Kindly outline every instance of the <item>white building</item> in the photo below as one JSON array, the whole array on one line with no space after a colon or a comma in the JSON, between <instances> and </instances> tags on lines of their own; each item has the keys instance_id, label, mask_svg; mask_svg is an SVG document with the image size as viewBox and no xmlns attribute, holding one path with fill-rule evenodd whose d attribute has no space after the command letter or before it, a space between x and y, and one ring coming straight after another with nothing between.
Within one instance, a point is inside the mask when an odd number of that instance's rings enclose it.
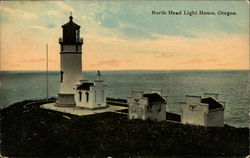
<instances>
[{"instance_id":1,"label":"white building","mask_svg":"<svg viewBox=\"0 0 250 158\"><path fill-rule=\"evenodd\" d=\"M75 100L77 108L78 107L90 109L94 109L105 108L106 106L106 98L105 89L106 85L103 84L103 80L99 80L101 79L94 81L94 83L82 80L81 83L76 85L75 96Z\"/></svg>"},{"instance_id":2,"label":"white building","mask_svg":"<svg viewBox=\"0 0 250 158\"><path fill-rule=\"evenodd\" d=\"M63 30L63 37L59 38L60 50L60 89L58 94L58 98L56 101L55 106L75 107L76 106L91 109L101 108L106 107L106 102L105 89L103 84L103 80L100 79L100 72L98 70L98 75L99 79L93 83L83 80L82 69L82 48L83 40L80 36L80 26L73 22L73 18L71 15L69 18L69 22L62 26Z\"/></svg>"},{"instance_id":3,"label":"white building","mask_svg":"<svg viewBox=\"0 0 250 158\"><path fill-rule=\"evenodd\" d=\"M185 124L190 124L208 126L212 126L223 127L224 125L224 116L225 102L219 101L218 100L218 94L206 93L204 93L203 98L200 96L192 96L186 95L186 101L181 103L181 122Z\"/></svg>"},{"instance_id":4,"label":"white building","mask_svg":"<svg viewBox=\"0 0 250 158\"><path fill-rule=\"evenodd\" d=\"M162 95L162 91L160 90L153 90L152 93L148 94L143 94L143 92L139 91L132 91L132 96L130 97L128 97L129 113L129 119L142 119L144 120L149 119L153 120L158 121L166 120L166 100Z\"/></svg>"}]
</instances>

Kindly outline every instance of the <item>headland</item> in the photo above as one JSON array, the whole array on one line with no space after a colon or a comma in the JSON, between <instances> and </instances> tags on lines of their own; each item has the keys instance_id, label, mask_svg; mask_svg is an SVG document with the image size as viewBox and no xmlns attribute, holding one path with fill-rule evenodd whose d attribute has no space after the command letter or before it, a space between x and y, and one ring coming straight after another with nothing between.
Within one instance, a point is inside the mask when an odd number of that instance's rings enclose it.
<instances>
[{"instance_id":1,"label":"headland","mask_svg":"<svg viewBox=\"0 0 250 158\"><path fill-rule=\"evenodd\" d=\"M129 120L127 115L120 113L108 112L84 116L79 116L40 108L41 104L55 102L55 98L48 100L29 100L17 103L5 108L0 111L1 131L1 153L3 156L18 157L22 156L37 157L66 157L70 156L91 157L105 157L110 156L114 157L159 156L187 156L191 157L210 156L245 156L248 154L249 140L249 128L238 128L226 125L223 127L208 127L187 125L164 121L158 122L147 120Z\"/></svg>"}]
</instances>

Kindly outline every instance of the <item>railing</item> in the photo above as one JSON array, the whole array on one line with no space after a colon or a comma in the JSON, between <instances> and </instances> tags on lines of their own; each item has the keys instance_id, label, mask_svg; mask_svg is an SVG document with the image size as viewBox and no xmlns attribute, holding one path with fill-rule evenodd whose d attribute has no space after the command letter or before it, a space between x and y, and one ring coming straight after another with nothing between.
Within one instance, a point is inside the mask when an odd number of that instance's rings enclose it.
<instances>
[{"instance_id":1,"label":"railing","mask_svg":"<svg viewBox=\"0 0 250 158\"><path fill-rule=\"evenodd\" d=\"M76 43L77 42L83 43L83 38L79 38L81 39L76 39ZM61 36L59 39L59 42L63 42L63 38Z\"/></svg>"},{"instance_id":2,"label":"railing","mask_svg":"<svg viewBox=\"0 0 250 158\"><path fill-rule=\"evenodd\" d=\"M80 42L83 43L83 38L78 38L80 39L76 39L76 42Z\"/></svg>"},{"instance_id":3,"label":"railing","mask_svg":"<svg viewBox=\"0 0 250 158\"><path fill-rule=\"evenodd\" d=\"M126 99L118 99L110 98L106 98L106 101L108 105L112 105L123 106L128 107L128 104Z\"/></svg>"},{"instance_id":4,"label":"railing","mask_svg":"<svg viewBox=\"0 0 250 158\"><path fill-rule=\"evenodd\" d=\"M63 42L63 38L59 38L59 42Z\"/></svg>"}]
</instances>

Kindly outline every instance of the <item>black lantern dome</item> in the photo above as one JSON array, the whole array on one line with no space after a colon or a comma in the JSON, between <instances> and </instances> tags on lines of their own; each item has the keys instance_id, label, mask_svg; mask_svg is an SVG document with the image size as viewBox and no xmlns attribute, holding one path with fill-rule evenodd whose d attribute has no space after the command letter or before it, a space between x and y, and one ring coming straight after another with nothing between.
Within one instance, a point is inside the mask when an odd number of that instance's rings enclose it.
<instances>
[{"instance_id":1,"label":"black lantern dome","mask_svg":"<svg viewBox=\"0 0 250 158\"><path fill-rule=\"evenodd\" d=\"M63 25L62 24L63 32L63 37L61 41L58 42L61 44L81 44L82 42L82 40L80 38L80 26L73 22L73 18L71 15L69 18L69 22Z\"/></svg>"}]
</instances>

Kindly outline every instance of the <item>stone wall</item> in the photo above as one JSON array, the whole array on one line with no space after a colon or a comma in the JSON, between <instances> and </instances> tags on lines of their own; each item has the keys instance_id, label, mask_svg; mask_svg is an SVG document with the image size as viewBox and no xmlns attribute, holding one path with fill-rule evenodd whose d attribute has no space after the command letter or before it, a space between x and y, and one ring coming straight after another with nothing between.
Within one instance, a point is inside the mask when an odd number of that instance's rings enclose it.
<instances>
[{"instance_id":1,"label":"stone wall","mask_svg":"<svg viewBox=\"0 0 250 158\"><path fill-rule=\"evenodd\" d=\"M222 109L217 109L213 110L209 111L209 112L205 117L205 126L210 126L223 127L224 125L224 110Z\"/></svg>"}]
</instances>

